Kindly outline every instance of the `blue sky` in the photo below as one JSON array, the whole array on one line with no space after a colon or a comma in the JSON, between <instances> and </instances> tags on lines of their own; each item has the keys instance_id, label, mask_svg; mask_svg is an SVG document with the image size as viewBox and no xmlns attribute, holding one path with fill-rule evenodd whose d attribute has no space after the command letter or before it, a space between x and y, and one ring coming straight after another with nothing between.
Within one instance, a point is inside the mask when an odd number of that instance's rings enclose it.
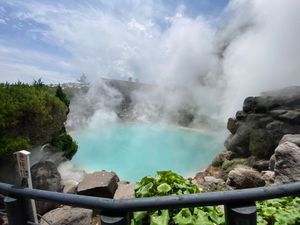
<instances>
[{"instance_id":1,"label":"blue sky","mask_svg":"<svg viewBox=\"0 0 300 225\"><path fill-rule=\"evenodd\" d=\"M179 43L187 41L196 41L193 39L189 40L191 36L208 38L221 23L220 16L227 5L227 0L150 0L78 1L65 0L58 3L50 0L36 1L10 1L0 0L0 82L7 81L11 82L20 81L29 82L40 77L46 82L60 82L75 81L84 72L92 79L99 77L109 77L121 79L126 79L130 76L150 81L153 73L160 73L159 69L154 70L153 67L159 67L162 59L168 50L175 48ZM167 73L173 71L171 69L163 72Z\"/></svg>"}]
</instances>

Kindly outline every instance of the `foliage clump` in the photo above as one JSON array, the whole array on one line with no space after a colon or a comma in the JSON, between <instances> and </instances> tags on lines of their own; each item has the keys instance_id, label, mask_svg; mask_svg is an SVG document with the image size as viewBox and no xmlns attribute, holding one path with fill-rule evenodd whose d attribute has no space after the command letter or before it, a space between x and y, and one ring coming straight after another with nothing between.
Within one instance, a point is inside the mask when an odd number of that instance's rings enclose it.
<instances>
[{"instance_id":1,"label":"foliage clump","mask_svg":"<svg viewBox=\"0 0 300 225\"><path fill-rule=\"evenodd\" d=\"M257 202L257 207L258 211L257 218L257 224L260 225L295 225L300 224L300 198L298 197L295 198L291 197L285 197L281 198L273 199Z\"/></svg>"},{"instance_id":2,"label":"foliage clump","mask_svg":"<svg viewBox=\"0 0 300 225\"><path fill-rule=\"evenodd\" d=\"M78 147L76 143L77 142L74 142L71 136L66 133L63 133L57 136L51 141L51 145L55 147L63 152L64 152L64 156L69 159L73 159L72 158L75 154L77 151Z\"/></svg>"},{"instance_id":3,"label":"foliage clump","mask_svg":"<svg viewBox=\"0 0 300 225\"><path fill-rule=\"evenodd\" d=\"M52 139L61 134L61 130L64 130L64 122L66 121L68 112L67 99L65 102L53 93L52 89L46 85L39 79L31 85L19 82L15 84L4 83L6 84L0 84L0 156L9 156L14 152L23 149L27 149L31 147L51 142ZM74 143L70 145L74 149L76 144ZM60 91L56 91L62 95L63 98L64 96Z\"/></svg>"},{"instance_id":4,"label":"foliage clump","mask_svg":"<svg viewBox=\"0 0 300 225\"><path fill-rule=\"evenodd\" d=\"M146 224L155 225L216 225L225 225L224 216L218 207L212 206L206 206L208 207L185 208L178 210L164 210L135 212L131 221L131 225L142 225ZM176 174L171 171L161 171L154 177L147 176L141 179L141 181L136 184L135 191L136 198L168 195L191 194L202 192L196 185L185 179L181 176ZM256 202L257 210L257 225L296 225L300 224L300 197L285 197Z\"/></svg>"},{"instance_id":5,"label":"foliage clump","mask_svg":"<svg viewBox=\"0 0 300 225\"><path fill-rule=\"evenodd\" d=\"M186 208L175 210L161 210L146 212L136 212L131 222L131 225L139 225L143 224L158 225L165 225L172 224L185 225L204 224L209 225L220 224L224 224L224 219L222 214L218 208L214 206L207 207ZM203 191L194 184L189 180L184 179L182 176L176 174L171 171L159 171L155 177L147 176L141 179L141 181L136 184L135 190L135 194L137 198L143 197L147 197L169 195L194 194Z\"/></svg>"}]
</instances>

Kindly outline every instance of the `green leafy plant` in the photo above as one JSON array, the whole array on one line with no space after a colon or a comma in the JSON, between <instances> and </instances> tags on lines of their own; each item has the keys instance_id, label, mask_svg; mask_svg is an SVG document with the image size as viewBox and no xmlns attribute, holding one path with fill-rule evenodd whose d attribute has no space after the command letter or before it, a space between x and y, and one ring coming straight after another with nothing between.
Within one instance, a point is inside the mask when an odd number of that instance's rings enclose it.
<instances>
[{"instance_id":1,"label":"green leafy plant","mask_svg":"<svg viewBox=\"0 0 300 225\"><path fill-rule=\"evenodd\" d=\"M257 202L257 207L258 211L257 215L258 225L293 225L300 224L300 198L298 197L294 198L290 197L284 197L282 198L272 199L264 201Z\"/></svg>"},{"instance_id":2,"label":"green leafy plant","mask_svg":"<svg viewBox=\"0 0 300 225\"><path fill-rule=\"evenodd\" d=\"M224 224L224 217L219 208L214 206L208 207L186 208L178 210L161 210L146 212L135 212L130 225L140 225L144 224L157 225L165 225L172 224L183 225L187 225L206 224L204 225ZM190 181L185 179L181 176L171 171L158 171L155 177L147 176L141 179L141 181L136 184L135 189L135 194L137 198L146 197L159 196L170 195L193 194L203 191Z\"/></svg>"},{"instance_id":3,"label":"green leafy plant","mask_svg":"<svg viewBox=\"0 0 300 225\"><path fill-rule=\"evenodd\" d=\"M135 212L131 221L131 225L142 225L146 224L155 225L224 225L224 216L218 207L212 206L204 206L206 207L185 208L178 210L162 210L143 212ZM190 181L185 179L181 176L176 174L171 171L159 171L155 177L147 176L141 179L141 181L136 184L135 189L136 198L168 195L191 194L202 192L203 191ZM257 210L257 225L296 225L300 224L300 197L285 197L256 202Z\"/></svg>"}]
</instances>

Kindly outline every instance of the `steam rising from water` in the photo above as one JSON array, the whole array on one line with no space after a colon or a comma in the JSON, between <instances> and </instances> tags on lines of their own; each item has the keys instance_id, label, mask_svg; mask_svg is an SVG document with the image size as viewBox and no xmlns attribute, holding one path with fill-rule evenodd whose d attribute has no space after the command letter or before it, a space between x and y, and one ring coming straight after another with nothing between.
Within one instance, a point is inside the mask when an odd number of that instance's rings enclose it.
<instances>
[{"instance_id":1,"label":"steam rising from water","mask_svg":"<svg viewBox=\"0 0 300 225\"><path fill-rule=\"evenodd\" d=\"M99 23L100 28L105 26L104 33L111 34L115 38L92 42L98 47L97 56L102 55L104 48L113 50L116 46L119 51L110 51L103 56L107 64L97 70L90 71L90 80L97 80L100 76L127 77L139 78L142 82L156 83L156 88L147 91L141 90L134 93L133 98L136 104L133 111L140 120L147 120L156 113L164 106L163 114L157 114L158 118L168 121L170 116L182 106L193 106L198 111L196 123L201 123L208 120L224 122L228 116L233 115L236 110L241 108L242 101L246 96L257 95L262 91L300 84L300 44L299 40L300 36L300 2L292 0L259 1L232 0L216 21L201 17L192 18L185 15L183 7L179 8L174 16L166 18L167 26L164 30L153 23L148 23L151 19L151 15L146 18L139 16L137 20L130 18L125 18L121 21L115 19L113 13L102 14L99 18L103 21L110 21L113 25L108 28L106 23ZM94 109L88 118L90 126L104 120L116 120L117 118L113 110L122 100L116 91L101 84L99 88L105 90L106 96L99 95L99 89L92 87L84 99L83 104L75 102L72 106L70 118L68 123L74 123L75 118L86 113L81 110L84 104L92 104ZM97 55L85 51L84 55L90 59L89 63L79 62L83 69L100 63L91 58ZM144 3L152 10L153 5L149 3ZM79 46L80 37L74 45Z\"/></svg>"}]
</instances>

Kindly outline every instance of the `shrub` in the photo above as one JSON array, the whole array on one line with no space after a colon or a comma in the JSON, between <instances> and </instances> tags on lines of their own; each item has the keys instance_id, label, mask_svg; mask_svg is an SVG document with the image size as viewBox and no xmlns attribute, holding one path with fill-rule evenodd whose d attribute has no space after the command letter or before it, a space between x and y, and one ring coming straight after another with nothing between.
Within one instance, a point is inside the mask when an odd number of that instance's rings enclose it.
<instances>
[{"instance_id":1,"label":"shrub","mask_svg":"<svg viewBox=\"0 0 300 225\"><path fill-rule=\"evenodd\" d=\"M78 146L73 140L71 136L65 133L62 133L56 137L51 141L51 145L55 147L63 152L64 152L64 156L70 160L72 159L72 158L75 154L77 152Z\"/></svg>"}]
</instances>

